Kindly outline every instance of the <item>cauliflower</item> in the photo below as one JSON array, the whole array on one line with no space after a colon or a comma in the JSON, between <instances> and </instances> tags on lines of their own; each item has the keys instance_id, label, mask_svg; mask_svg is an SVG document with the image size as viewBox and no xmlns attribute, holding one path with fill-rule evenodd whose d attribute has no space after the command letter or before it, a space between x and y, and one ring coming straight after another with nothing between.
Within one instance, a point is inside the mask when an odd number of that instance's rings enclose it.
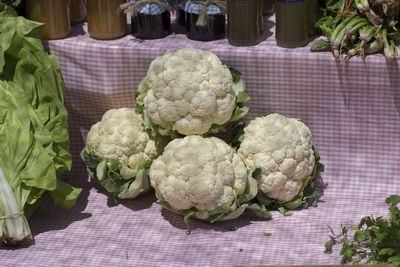
<instances>
[{"instance_id":1,"label":"cauliflower","mask_svg":"<svg viewBox=\"0 0 400 267\"><path fill-rule=\"evenodd\" d=\"M250 98L244 93L244 83L240 78L239 72L222 64L218 57L212 52L189 48L184 48L173 52L167 53L154 59L151 63L146 76L139 85L136 96L137 112L143 113L146 125L153 130L153 134L169 135L174 132L183 135L202 135L221 131L228 122L236 121L247 114L248 108L243 106L243 102Z\"/></svg>"},{"instance_id":2,"label":"cauliflower","mask_svg":"<svg viewBox=\"0 0 400 267\"><path fill-rule=\"evenodd\" d=\"M300 120L286 117L276 113L265 116L256 118L248 123L243 129L240 146L237 152L248 168L260 168L260 173L257 179L259 192L256 199L262 204L269 205L274 202L282 204L283 207L290 208L296 208L302 205L306 206L307 198L314 198L321 194L314 186L314 179L324 167L319 162L319 158L312 141L312 137L310 129ZM310 186L308 192L313 191L312 196L305 196L304 193L305 186Z\"/></svg>"},{"instance_id":3,"label":"cauliflower","mask_svg":"<svg viewBox=\"0 0 400 267\"><path fill-rule=\"evenodd\" d=\"M211 221L234 219L239 216L247 207L247 202L257 195L257 181L249 175L244 164L230 146L220 139L215 137L206 138L196 135L172 140L165 148L164 152L152 163L149 173L151 185L155 188L156 195L164 207L174 212L185 216L185 223L189 217Z\"/></svg>"},{"instance_id":4,"label":"cauliflower","mask_svg":"<svg viewBox=\"0 0 400 267\"><path fill-rule=\"evenodd\" d=\"M92 125L86 139L86 145L81 153L81 157L88 171L109 193L118 198L134 198L143 192L147 192L150 187L147 173L153 159L159 155L159 151L156 147L156 143L146 131L141 117L136 114L134 109L128 108L121 108L119 109L110 109L103 115L102 120Z\"/></svg>"}]
</instances>

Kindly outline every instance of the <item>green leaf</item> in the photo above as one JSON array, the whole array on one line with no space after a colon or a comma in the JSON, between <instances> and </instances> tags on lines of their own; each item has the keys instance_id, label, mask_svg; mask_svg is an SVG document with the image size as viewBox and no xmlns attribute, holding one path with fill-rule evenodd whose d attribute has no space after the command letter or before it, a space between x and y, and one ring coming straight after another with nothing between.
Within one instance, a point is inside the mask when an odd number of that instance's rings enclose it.
<instances>
[{"instance_id":1,"label":"green leaf","mask_svg":"<svg viewBox=\"0 0 400 267\"><path fill-rule=\"evenodd\" d=\"M396 251L395 249L391 248L384 248L380 250L379 249L378 255L383 256L381 255L385 255L390 256L395 255Z\"/></svg>"},{"instance_id":2,"label":"green leaf","mask_svg":"<svg viewBox=\"0 0 400 267\"><path fill-rule=\"evenodd\" d=\"M75 188L66 183L62 181L58 180L56 190L52 191L49 192L49 194L54 203L59 206L65 209L71 209L75 204L82 190L83 189L77 188Z\"/></svg>"},{"instance_id":3,"label":"green leaf","mask_svg":"<svg viewBox=\"0 0 400 267\"><path fill-rule=\"evenodd\" d=\"M266 232L265 234L264 232L264 236L271 236L273 234L271 233Z\"/></svg>"},{"instance_id":4,"label":"green leaf","mask_svg":"<svg viewBox=\"0 0 400 267\"><path fill-rule=\"evenodd\" d=\"M237 96L237 102L244 102L250 100L250 98L247 94L242 91L240 91Z\"/></svg>"},{"instance_id":5,"label":"green leaf","mask_svg":"<svg viewBox=\"0 0 400 267\"><path fill-rule=\"evenodd\" d=\"M190 234L191 231L189 223L189 218L193 216L195 214L195 210L188 210L184 215L184 222L186 226L187 230L186 233L189 234Z\"/></svg>"},{"instance_id":6,"label":"green leaf","mask_svg":"<svg viewBox=\"0 0 400 267\"><path fill-rule=\"evenodd\" d=\"M221 221L232 220L237 218L245 211L248 206L248 204L244 204L238 207L234 210L226 214L223 214L223 216L219 216L219 218L215 220L215 219L210 220L211 224L212 223L216 221ZM235 205L236 207L236 204Z\"/></svg>"},{"instance_id":7,"label":"green leaf","mask_svg":"<svg viewBox=\"0 0 400 267\"><path fill-rule=\"evenodd\" d=\"M331 51L331 46L329 41L326 41L321 39L315 42L310 49L311 52L318 52L327 51Z\"/></svg>"},{"instance_id":8,"label":"green leaf","mask_svg":"<svg viewBox=\"0 0 400 267\"><path fill-rule=\"evenodd\" d=\"M151 160L143 161L136 165L134 170L130 166L113 159L104 159L93 153L89 147L87 145L81 152L81 159L91 177L98 182L101 186L105 188L112 198L126 199L131 199L135 198L139 195L148 192L150 189L150 184L148 174L148 170L152 162Z\"/></svg>"},{"instance_id":9,"label":"green leaf","mask_svg":"<svg viewBox=\"0 0 400 267\"><path fill-rule=\"evenodd\" d=\"M231 135L229 143L235 150L239 149L240 145L244 138L244 130L245 124L242 122L238 122L240 123L235 124L231 130Z\"/></svg>"},{"instance_id":10,"label":"green leaf","mask_svg":"<svg viewBox=\"0 0 400 267\"><path fill-rule=\"evenodd\" d=\"M333 234L328 242L326 252L332 251L332 246L340 242L342 245L341 252L342 258L341 262L346 263L350 262L357 263L364 260L368 263L372 262L377 264L382 263L392 263L397 267L400 263L400 245L398 241L400 238L400 225L390 219L379 217L375 218L371 216L368 216L361 219L358 227L350 227L343 226L341 233L336 235L330 227L332 235ZM386 199L387 204L396 203L399 196L392 195ZM354 236L351 238L348 231L354 231ZM388 210L399 208L391 205ZM389 212L396 212L394 209Z\"/></svg>"},{"instance_id":11,"label":"green leaf","mask_svg":"<svg viewBox=\"0 0 400 267\"><path fill-rule=\"evenodd\" d=\"M257 182L256 179L253 178L255 174L259 173L260 169L256 168L258 169L248 169L248 174L246 186L244 192L240 192L241 195L239 197L237 201L237 202L239 206L243 204L247 203L256 197L258 190Z\"/></svg>"},{"instance_id":12,"label":"green leaf","mask_svg":"<svg viewBox=\"0 0 400 267\"><path fill-rule=\"evenodd\" d=\"M17 17L15 12L1 3L0 8L0 140L0 166L4 173L3 182L0 186L0 191L11 187L13 195L18 212L24 210L30 214L36 209L44 195L49 195L55 203L65 208L72 208L81 190L70 186L60 179L62 173L71 169L72 157L69 150L68 113L64 105L64 85L59 67L54 56L45 51L40 38L44 24L34 22L21 17ZM7 236L10 232L2 228L10 222L0 225L0 242L7 240L18 242L22 239L30 236L29 227L24 217L23 223L16 227L24 235L18 236ZM0 216L4 216L4 206L4 201L0 205Z\"/></svg>"},{"instance_id":13,"label":"green leaf","mask_svg":"<svg viewBox=\"0 0 400 267\"><path fill-rule=\"evenodd\" d=\"M386 203L392 205L390 206L395 206L399 204L400 202L400 195L392 195L385 200Z\"/></svg>"},{"instance_id":14,"label":"green leaf","mask_svg":"<svg viewBox=\"0 0 400 267\"><path fill-rule=\"evenodd\" d=\"M249 210L258 217L266 219L271 219L272 217L271 213L266 209L265 205L262 205L258 203L252 203L246 208Z\"/></svg>"},{"instance_id":15,"label":"green leaf","mask_svg":"<svg viewBox=\"0 0 400 267\"><path fill-rule=\"evenodd\" d=\"M287 211L286 211L284 207L278 207L278 211L283 215L286 216L290 216L293 214L291 213Z\"/></svg>"},{"instance_id":16,"label":"green leaf","mask_svg":"<svg viewBox=\"0 0 400 267\"><path fill-rule=\"evenodd\" d=\"M228 66L229 69L231 73L233 79L233 83L235 83L235 84L239 82L240 80L240 76L242 75L241 72L231 66Z\"/></svg>"}]
</instances>

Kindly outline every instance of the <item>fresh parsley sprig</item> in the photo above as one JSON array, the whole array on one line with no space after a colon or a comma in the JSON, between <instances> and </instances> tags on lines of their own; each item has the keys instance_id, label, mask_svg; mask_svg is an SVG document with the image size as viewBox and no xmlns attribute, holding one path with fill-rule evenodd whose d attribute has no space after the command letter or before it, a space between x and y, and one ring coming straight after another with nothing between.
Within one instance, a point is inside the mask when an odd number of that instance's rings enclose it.
<instances>
[{"instance_id":1,"label":"fresh parsley sprig","mask_svg":"<svg viewBox=\"0 0 400 267\"><path fill-rule=\"evenodd\" d=\"M384 263L392 264L396 267L400 267L400 211L397 206L400 202L400 195L392 195L386 199L386 203L389 204L389 218L377 217L369 216L362 218L358 225L349 227L341 226L341 233L336 234L330 226L328 226L331 232L330 240L325 245L325 253L331 253L333 246L340 243L342 246L340 253L342 256L341 264L350 263L356 264L365 261L369 263L379 264ZM351 237L350 231L353 233Z\"/></svg>"}]
</instances>

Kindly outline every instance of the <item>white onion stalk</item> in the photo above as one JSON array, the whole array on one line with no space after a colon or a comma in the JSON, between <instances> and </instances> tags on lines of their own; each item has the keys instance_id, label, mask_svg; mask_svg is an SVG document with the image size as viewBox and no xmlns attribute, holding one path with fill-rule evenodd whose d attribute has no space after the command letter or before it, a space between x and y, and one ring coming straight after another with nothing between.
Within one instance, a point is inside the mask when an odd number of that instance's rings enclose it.
<instances>
[{"instance_id":1,"label":"white onion stalk","mask_svg":"<svg viewBox=\"0 0 400 267\"><path fill-rule=\"evenodd\" d=\"M8 243L14 244L27 238L31 238L31 234L29 226L27 221L23 213L19 208L13 191L5 176L1 167L0 168L0 241L3 243Z\"/></svg>"}]
</instances>

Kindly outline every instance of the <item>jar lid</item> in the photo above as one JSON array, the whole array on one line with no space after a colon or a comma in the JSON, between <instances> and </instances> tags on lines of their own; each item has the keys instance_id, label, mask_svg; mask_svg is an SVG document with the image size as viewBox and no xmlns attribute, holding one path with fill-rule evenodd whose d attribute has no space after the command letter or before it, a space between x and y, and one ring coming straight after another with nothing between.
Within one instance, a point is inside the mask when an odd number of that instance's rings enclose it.
<instances>
[{"instance_id":1,"label":"jar lid","mask_svg":"<svg viewBox=\"0 0 400 267\"><path fill-rule=\"evenodd\" d=\"M147 3L143 5L138 7L137 9L137 13L148 15L157 15L162 13L166 11L166 8L156 4L151 4ZM170 6L170 4L168 0L160 0L160 2ZM133 4L137 2L133 0L132 0L128 3L132 3Z\"/></svg>"},{"instance_id":2,"label":"jar lid","mask_svg":"<svg viewBox=\"0 0 400 267\"><path fill-rule=\"evenodd\" d=\"M201 11L203 7L203 5L194 3L189 1L186 1L184 8L184 11L188 13L196 14L200 14ZM207 7L206 12L207 15L218 15L222 14L221 10L220 9L217 5L212 4ZM205 2L204 0L203 2Z\"/></svg>"}]
</instances>

